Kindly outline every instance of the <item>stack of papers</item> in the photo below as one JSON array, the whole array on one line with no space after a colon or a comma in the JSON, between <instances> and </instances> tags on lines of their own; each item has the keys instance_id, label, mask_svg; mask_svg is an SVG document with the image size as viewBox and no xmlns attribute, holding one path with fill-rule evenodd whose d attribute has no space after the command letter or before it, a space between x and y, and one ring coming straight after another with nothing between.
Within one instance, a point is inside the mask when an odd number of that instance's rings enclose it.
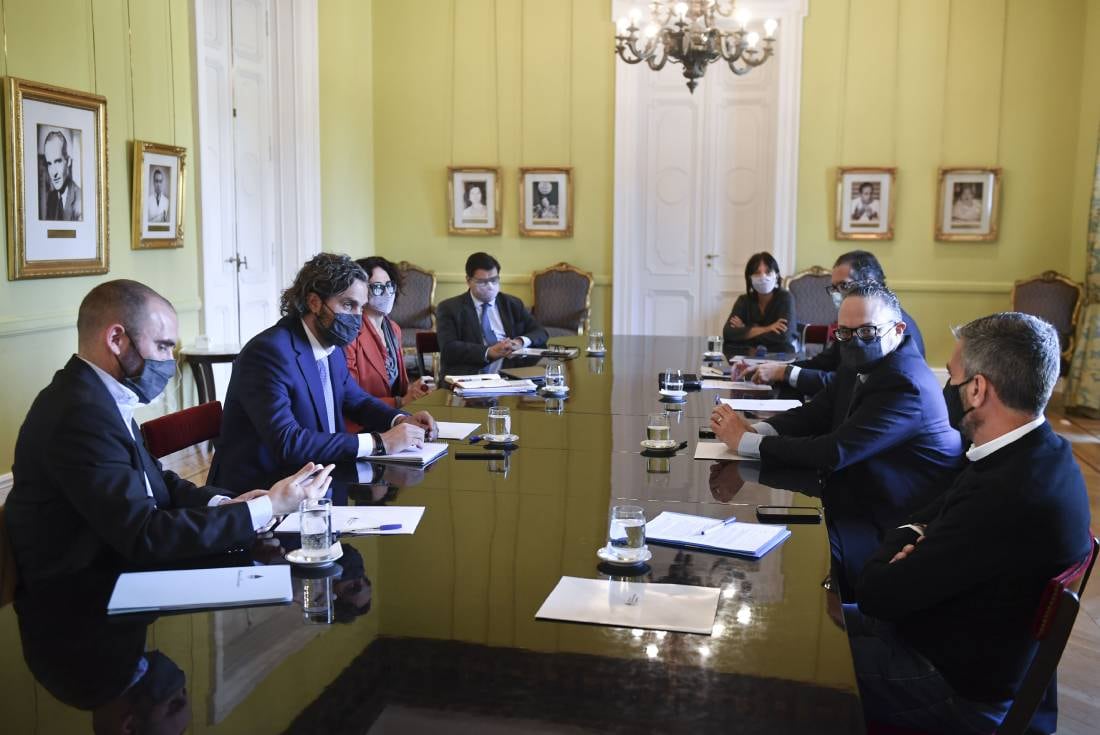
<instances>
[{"instance_id":1,"label":"stack of papers","mask_svg":"<svg viewBox=\"0 0 1100 735\"><path fill-rule=\"evenodd\" d=\"M447 422L437 421L437 426L438 434L437 438L441 439L462 440L466 438L481 425L477 423Z\"/></svg>"},{"instance_id":2,"label":"stack of papers","mask_svg":"<svg viewBox=\"0 0 1100 735\"><path fill-rule=\"evenodd\" d=\"M224 607L237 607L291 602L292 596L290 567L286 565L273 565L126 573L119 576L107 607L108 614Z\"/></svg>"},{"instance_id":3,"label":"stack of papers","mask_svg":"<svg viewBox=\"0 0 1100 735\"><path fill-rule=\"evenodd\" d=\"M533 392L537 390L537 385L529 380L506 380L498 374L483 374L485 375L462 376L446 376L445 381L451 385L455 394L461 396L489 395Z\"/></svg>"},{"instance_id":4,"label":"stack of papers","mask_svg":"<svg viewBox=\"0 0 1100 735\"><path fill-rule=\"evenodd\" d=\"M735 410L759 412L780 412L801 406L802 404L799 400L791 399L728 399L724 398L720 401L729 406Z\"/></svg>"},{"instance_id":5,"label":"stack of papers","mask_svg":"<svg viewBox=\"0 0 1100 735\"><path fill-rule=\"evenodd\" d=\"M731 450L724 442L718 441L699 441L696 446L694 459L701 460L738 461L750 461L756 458L739 455L736 451Z\"/></svg>"},{"instance_id":6,"label":"stack of papers","mask_svg":"<svg viewBox=\"0 0 1100 735\"><path fill-rule=\"evenodd\" d=\"M536 618L600 624L631 628L654 629L710 635L713 628L720 590L716 588L671 584L661 584L562 577L536 614Z\"/></svg>"},{"instance_id":7,"label":"stack of papers","mask_svg":"<svg viewBox=\"0 0 1100 735\"><path fill-rule=\"evenodd\" d=\"M403 506L334 506L332 510L332 530L334 534L357 535L410 535L414 533L425 511L425 507ZM300 533L300 513L293 513L288 515L275 530L276 533ZM401 527L384 530L376 530L383 526L399 525Z\"/></svg>"},{"instance_id":8,"label":"stack of papers","mask_svg":"<svg viewBox=\"0 0 1100 735\"><path fill-rule=\"evenodd\" d=\"M421 448L410 447L400 452L369 457L370 462L387 462L413 464L423 467L433 462L447 452L449 445L441 442L425 442Z\"/></svg>"},{"instance_id":9,"label":"stack of papers","mask_svg":"<svg viewBox=\"0 0 1100 735\"><path fill-rule=\"evenodd\" d=\"M759 384L746 381L737 381L718 379L704 379L701 384L703 390L711 389L749 391L770 391L772 387L766 384Z\"/></svg>"},{"instance_id":10,"label":"stack of papers","mask_svg":"<svg viewBox=\"0 0 1100 735\"><path fill-rule=\"evenodd\" d=\"M790 536L792 532L785 526L767 525L735 522L731 517L723 520L664 511L646 525L646 536L648 541L670 545L724 552L759 558Z\"/></svg>"},{"instance_id":11,"label":"stack of papers","mask_svg":"<svg viewBox=\"0 0 1100 735\"><path fill-rule=\"evenodd\" d=\"M579 353L579 348L568 348L562 347L556 348L534 348L528 347L515 350L508 356L513 357L551 357L563 359L575 358Z\"/></svg>"}]
</instances>

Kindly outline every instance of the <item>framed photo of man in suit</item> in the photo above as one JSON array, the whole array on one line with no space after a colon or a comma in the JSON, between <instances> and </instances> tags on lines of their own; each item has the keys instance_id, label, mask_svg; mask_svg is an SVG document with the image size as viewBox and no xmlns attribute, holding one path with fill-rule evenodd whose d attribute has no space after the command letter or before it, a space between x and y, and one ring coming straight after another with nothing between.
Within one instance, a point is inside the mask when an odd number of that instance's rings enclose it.
<instances>
[{"instance_id":1,"label":"framed photo of man in suit","mask_svg":"<svg viewBox=\"0 0 1100 735\"><path fill-rule=\"evenodd\" d=\"M134 175L132 217L132 249L178 248L183 246L183 222L186 152L184 148L136 140L134 144Z\"/></svg>"},{"instance_id":2,"label":"framed photo of man in suit","mask_svg":"<svg viewBox=\"0 0 1100 735\"><path fill-rule=\"evenodd\" d=\"M573 224L571 168L520 168L520 235L533 237L572 237Z\"/></svg>"},{"instance_id":3,"label":"framed photo of man in suit","mask_svg":"<svg viewBox=\"0 0 1100 735\"><path fill-rule=\"evenodd\" d=\"M499 235L501 231L501 195L499 185L501 169L486 167L448 167L448 234L467 235Z\"/></svg>"},{"instance_id":4,"label":"framed photo of man in suit","mask_svg":"<svg viewBox=\"0 0 1100 735\"><path fill-rule=\"evenodd\" d=\"M1000 168L941 168L939 170L939 192L935 222L935 239L941 241L991 241L997 239L1001 172Z\"/></svg>"},{"instance_id":5,"label":"framed photo of man in suit","mask_svg":"<svg viewBox=\"0 0 1100 735\"><path fill-rule=\"evenodd\" d=\"M5 130L5 153L9 280L106 273L108 269L106 126L106 99L101 96L8 77L4 80Z\"/></svg>"},{"instance_id":6,"label":"framed photo of man in suit","mask_svg":"<svg viewBox=\"0 0 1100 735\"><path fill-rule=\"evenodd\" d=\"M837 174L836 213L834 235L837 240L893 240L894 196L896 169L884 167L838 167Z\"/></svg>"}]
</instances>

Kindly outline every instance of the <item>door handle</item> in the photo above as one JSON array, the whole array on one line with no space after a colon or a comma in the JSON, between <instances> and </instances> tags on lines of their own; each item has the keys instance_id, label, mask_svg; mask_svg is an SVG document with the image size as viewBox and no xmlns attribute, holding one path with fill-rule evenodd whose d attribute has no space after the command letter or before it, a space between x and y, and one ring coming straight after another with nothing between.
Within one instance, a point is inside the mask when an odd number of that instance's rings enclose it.
<instances>
[{"instance_id":1,"label":"door handle","mask_svg":"<svg viewBox=\"0 0 1100 735\"><path fill-rule=\"evenodd\" d=\"M235 263L238 273L242 268L247 269L248 265L247 256L242 257L238 254L235 254L234 256L225 260L228 263Z\"/></svg>"},{"instance_id":2,"label":"door handle","mask_svg":"<svg viewBox=\"0 0 1100 735\"><path fill-rule=\"evenodd\" d=\"M704 255L704 257L708 262L711 261L716 258L720 257L720 254L710 253Z\"/></svg>"}]
</instances>

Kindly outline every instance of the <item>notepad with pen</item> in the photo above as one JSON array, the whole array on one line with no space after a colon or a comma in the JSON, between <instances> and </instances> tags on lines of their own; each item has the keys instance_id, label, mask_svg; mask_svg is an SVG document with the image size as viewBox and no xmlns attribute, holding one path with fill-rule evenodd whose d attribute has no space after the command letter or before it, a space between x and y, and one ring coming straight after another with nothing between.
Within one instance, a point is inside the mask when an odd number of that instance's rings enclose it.
<instances>
[{"instance_id":1,"label":"notepad with pen","mask_svg":"<svg viewBox=\"0 0 1100 735\"><path fill-rule=\"evenodd\" d=\"M736 522L735 518L718 519L664 511L646 525L647 542L760 558L792 534L786 526L766 525Z\"/></svg>"}]
</instances>

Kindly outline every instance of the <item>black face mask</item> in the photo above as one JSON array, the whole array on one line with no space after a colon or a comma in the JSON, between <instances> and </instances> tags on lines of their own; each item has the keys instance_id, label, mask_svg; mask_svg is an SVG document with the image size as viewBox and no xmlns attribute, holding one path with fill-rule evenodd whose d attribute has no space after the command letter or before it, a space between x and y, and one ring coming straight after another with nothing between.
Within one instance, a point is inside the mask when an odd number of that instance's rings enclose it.
<instances>
[{"instance_id":1,"label":"black face mask","mask_svg":"<svg viewBox=\"0 0 1100 735\"><path fill-rule=\"evenodd\" d=\"M341 348L349 344L357 338L362 324L362 316L355 314L337 313L331 310L326 304L322 304L324 308L328 308L333 315L333 319L327 326L322 322L319 316L317 320L318 328L329 343L334 346Z\"/></svg>"},{"instance_id":2,"label":"black face mask","mask_svg":"<svg viewBox=\"0 0 1100 735\"><path fill-rule=\"evenodd\" d=\"M142 403L148 404L155 400L164 390L176 373L176 364L174 360L155 360L143 357L131 338L131 344L143 361L142 371L135 376L128 376L119 356L115 356L124 376L121 382L135 392Z\"/></svg>"},{"instance_id":3,"label":"black face mask","mask_svg":"<svg viewBox=\"0 0 1100 735\"><path fill-rule=\"evenodd\" d=\"M864 371L885 357L889 353L884 349L881 336L868 343L853 335L849 341L839 343L842 363L847 366L854 369Z\"/></svg>"},{"instance_id":4,"label":"black face mask","mask_svg":"<svg viewBox=\"0 0 1100 735\"><path fill-rule=\"evenodd\" d=\"M960 426L965 415L974 409L974 407L964 408L961 395L961 389L975 378L972 377L960 384L951 384L950 377L944 387L943 394L947 409L949 423L951 427L961 431Z\"/></svg>"}]
</instances>

